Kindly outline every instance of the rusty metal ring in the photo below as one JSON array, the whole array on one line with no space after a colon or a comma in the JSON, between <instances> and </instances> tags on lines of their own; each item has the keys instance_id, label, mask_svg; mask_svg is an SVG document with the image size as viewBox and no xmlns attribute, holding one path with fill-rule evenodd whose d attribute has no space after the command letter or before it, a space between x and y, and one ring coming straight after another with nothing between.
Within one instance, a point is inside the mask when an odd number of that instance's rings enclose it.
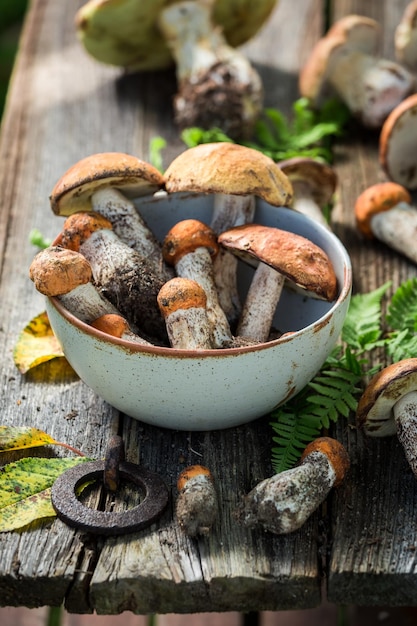
<instances>
[{"instance_id":1,"label":"rusty metal ring","mask_svg":"<svg viewBox=\"0 0 417 626\"><path fill-rule=\"evenodd\" d=\"M87 481L93 481L102 478L105 467L105 461L93 461L80 464L66 471L57 478L52 487L51 496L53 506L59 518L70 526L92 533L107 535L118 535L139 530L149 525L161 515L168 502L168 489L159 475L135 464L123 461L119 466L120 477L132 482L145 491L145 497L140 504L128 510L120 512L112 512L95 510L82 504L76 495L77 488Z\"/></svg>"}]
</instances>

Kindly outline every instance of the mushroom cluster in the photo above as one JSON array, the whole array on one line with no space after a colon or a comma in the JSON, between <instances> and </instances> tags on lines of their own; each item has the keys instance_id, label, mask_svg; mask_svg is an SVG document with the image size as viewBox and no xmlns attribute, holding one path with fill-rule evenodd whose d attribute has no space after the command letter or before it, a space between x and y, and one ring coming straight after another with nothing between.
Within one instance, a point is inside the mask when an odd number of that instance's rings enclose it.
<instances>
[{"instance_id":1,"label":"mushroom cluster","mask_svg":"<svg viewBox=\"0 0 417 626\"><path fill-rule=\"evenodd\" d=\"M53 212L66 218L59 234L52 245L35 256L30 268L30 276L38 290L47 296L59 298L67 309L83 321L106 333L136 342L190 350L231 348L265 342L278 335L273 323L274 312L285 282L289 280L295 289L302 288L307 295L332 302L337 297L338 285L333 266L325 251L305 237L282 229L253 223L255 198L262 198L273 206L291 206L293 189L287 177L272 160L253 149L230 143L203 144L187 150L174 160L163 176L150 165L133 156L117 153L95 154L76 163L58 180L49 198ZM140 199L154 196L155 191L165 194L181 191L210 195L213 201L211 225L191 217L174 224L161 242L153 234L140 214ZM245 302L239 306L236 277L239 258L256 267ZM234 309L223 308L222 302L234 303ZM136 197L139 208L131 200Z\"/></svg>"},{"instance_id":2,"label":"mushroom cluster","mask_svg":"<svg viewBox=\"0 0 417 626\"><path fill-rule=\"evenodd\" d=\"M197 125L206 128L217 126L233 137L248 136L263 106L263 87L260 77L245 55L236 48L256 34L269 16L278 0L233 0L178 0L173 2L166 0L142 0L136 3L129 0L89 0L76 14L76 27L79 38L88 53L102 62L123 67L129 70L159 70L175 64L178 86L178 92L174 99L175 118L180 127Z\"/></svg>"}]
</instances>

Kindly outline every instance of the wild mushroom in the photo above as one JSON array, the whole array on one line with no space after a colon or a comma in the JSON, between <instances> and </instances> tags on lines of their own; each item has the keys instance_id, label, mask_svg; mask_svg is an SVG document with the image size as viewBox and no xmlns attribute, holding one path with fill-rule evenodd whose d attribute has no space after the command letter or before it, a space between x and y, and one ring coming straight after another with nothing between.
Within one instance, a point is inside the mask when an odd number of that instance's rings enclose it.
<instances>
[{"instance_id":1,"label":"wild mushroom","mask_svg":"<svg viewBox=\"0 0 417 626\"><path fill-rule=\"evenodd\" d=\"M417 358L409 358L389 365L375 375L368 384L358 403L356 416L358 427L371 437L382 437L396 434L403 447L407 459L414 474L417 479L417 449L416 445L417 427Z\"/></svg>"},{"instance_id":2,"label":"wild mushroom","mask_svg":"<svg viewBox=\"0 0 417 626\"><path fill-rule=\"evenodd\" d=\"M250 528L260 527L275 534L287 534L298 530L324 501L332 488L337 487L342 483L350 466L349 456L343 445L336 440L328 437L320 437L308 445L303 452L299 465L294 468L284 471L260 482L244 497L240 507L237 512L238 518L244 525Z\"/></svg>"},{"instance_id":3,"label":"wild mushroom","mask_svg":"<svg viewBox=\"0 0 417 626\"><path fill-rule=\"evenodd\" d=\"M412 0L406 7L399 23L396 28L394 37L396 60L413 72L417 72L417 0Z\"/></svg>"},{"instance_id":4,"label":"wild mushroom","mask_svg":"<svg viewBox=\"0 0 417 626\"><path fill-rule=\"evenodd\" d=\"M157 303L157 295L164 282L155 272L153 264L122 241L113 231L111 223L104 217L94 212L76 213L69 216L65 222L61 234L62 246L80 252L89 262L92 268L94 283L107 298L129 322L133 328L150 339L152 343L160 341L167 342L165 323L161 317Z\"/></svg>"},{"instance_id":5,"label":"wild mushroom","mask_svg":"<svg viewBox=\"0 0 417 626\"><path fill-rule=\"evenodd\" d=\"M355 213L357 226L364 236L370 239L374 237L381 241L396 251L408 257L413 262L417 263L417 248L416 244L417 228L417 209L411 205L411 197L407 189L395 182L383 182L371 186L358 196L355 205Z\"/></svg>"},{"instance_id":6,"label":"wild mushroom","mask_svg":"<svg viewBox=\"0 0 417 626\"><path fill-rule=\"evenodd\" d=\"M373 19L358 15L348 15L333 24L324 37L318 41L300 74L299 87L301 95L309 99L314 107L320 108L325 100L336 95L346 104L352 114L368 127L379 128L392 110L407 96L413 91L415 82L412 74L398 63L377 57L379 30L379 24Z\"/></svg>"},{"instance_id":7,"label":"wild mushroom","mask_svg":"<svg viewBox=\"0 0 417 626\"><path fill-rule=\"evenodd\" d=\"M172 227L165 237L162 248L164 259L167 263L174 266L178 276L193 279L203 287L207 297L207 314L210 322L212 338L212 347L217 348L222 348L230 346L232 339L232 334L226 316L219 303L216 287L214 282L212 258L217 254L219 248L216 235L210 227L198 220L188 219L179 222Z\"/></svg>"},{"instance_id":8,"label":"wild mushroom","mask_svg":"<svg viewBox=\"0 0 417 626\"><path fill-rule=\"evenodd\" d=\"M151 261L163 279L167 280L173 276L163 264L160 244L141 216L131 199L151 195L163 187L163 176L156 168L134 156L117 152L107 152L94 154L82 159L70 167L55 184L50 196L51 208L55 214L67 217L76 212L94 211L106 217L112 224L114 231L124 242Z\"/></svg>"},{"instance_id":9,"label":"wild mushroom","mask_svg":"<svg viewBox=\"0 0 417 626\"><path fill-rule=\"evenodd\" d=\"M127 321L127 320L120 315L108 313L100 316L89 324L94 328L113 337L120 338L127 341L132 341L136 343L140 343L142 345L153 345L131 330Z\"/></svg>"},{"instance_id":10,"label":"wild mushroom","mask_svg":"<svg viewBox=\"0 0 417 626\"><path fill-rule=\"evenodd\" d=\"M184 533L191 537L199 535L207 535L215 522L218 514L218 501L213 477L210 471L207 467L200 465L194 465L186 468L181 472L177 480L178 496L176 503L175 511L177 522Z\"/></svg>"},{"instance_id":11,"label":"wild mushroom","mask_svg":"<svg viewBox=\"0 0 417 626\"><path fill-rule=\"evenodd\" d=\"M207 296L202 286L195 281L187 278L175 277L164 284L159 292L157 299L159 307L165 321L171 347L177 349L191 349L195 350L211 348L211 328L207 313Z\"/></svg>"},{"instance_id":12,"label":"wild mushroom","mask_svg":"<svg viewBox=\"0 0 417 626\"><path fill-rule=\"evenodd\" d=\"M273 160L256 150L239 145L225 142L219 142L199 145L193 148L186 150L173 160L166 170L164 176L166 189L170 193L184 191L209 194L214 195L212 216L209 224L217 235L226 230L253 221L255 210L255 199L258 197L275 206L288 206L292 200L292 188L287 178L276 165ZM236 272L237 260L224 249L220 249L213 261L214 277L220 304L226 315L230 325L234 330L241 311L241 304L237 287Z\"/></svg>"},{"instance_id":13,"label":"wild mushroom","mask_svg":"<svg viewBox=\"0 0 417 626\"><path fill-rule=\"evenodd\" d=\"M331 301L335 299L337 292L337 280L331 261L323 250L305 237L276 228L257 224L249 224L232 229L221 234L218 239L219 243L244 261L257 268L250 284L237 330L237 335L265 342L268 338L273 318L286 278L305 290L310 295Z\"/></svg>"},{"instance_id":14,"label":"wild mushroom","mask_svg":"<svg viewBox=\"0 0 417 626\"><path fill-rule=\"evenodd\" d=\"M92 271L91 266L85 257L78 252L66 249L59 246L51 246L37 253L30 266L29 273L30 278L34 283L37 290L44 295L50 297L56 297L60 300L67 310L84 322L89 323L104 314L118 314L117 309L106 299L102 296L92 283Z\"/></svg>"},{"instance_id":15,"label":"wild mushroom","mask_svg":"<svg viewBox=\"0 0 417 626\"><path fill-rule=\"evenodd\" d=\"M100 61L134 70L156 70L174 65L174 57L179 59L177 63L186 64L187 69L178 68L178 78L181 83L192 62L192 81L198 74L199 84L188 83L187 104L187 117L190 110L189 104L195 100L194 123L189 116L184 122L212 127L222 125L224 131L233 133L245 131L251 124L261 105L262 87L258 76L242 53L234 49L253 36L267 19L276 4L276 0L233 0L198 0L191 2L175 2L175 11L171 13L168 0L154 1L108 0L101 2L90 0L76 14L76 24L78 36L88 52ZM201 81L201 75L212 70L208 77L208 84ZM186 46L188 53L178 49L179 44Z\"/></svg>"},{"instance_id":16,"label":"wild mushroom","mask_svg":"<svg viewBox=\"0 0 417 626\"><path fill-rule=\"evenodd\" d=\"M329 224L324 214L324 209L330 206L336 190L338 180L336 172L331 166L312 158L304 157L294 157L276 163L288 178L292 186L294 194L293 204L293 208L303 214L309 216L329 229Z\"/></svg>"},{"instance_id":17,"label":"wild mushroom","mask_svg":"<svg viewBox=\"0 0 417 626\"><path fill-rule=\"evenodd\" d=\"M413 94L404 100L392 111L383 124L379 139L379 160L382 167L389 179L402 185L412 190L417 189L417 159L415 147L417 140L416 118L417 112L417 94Z\"/></svg>"}]
</instances>

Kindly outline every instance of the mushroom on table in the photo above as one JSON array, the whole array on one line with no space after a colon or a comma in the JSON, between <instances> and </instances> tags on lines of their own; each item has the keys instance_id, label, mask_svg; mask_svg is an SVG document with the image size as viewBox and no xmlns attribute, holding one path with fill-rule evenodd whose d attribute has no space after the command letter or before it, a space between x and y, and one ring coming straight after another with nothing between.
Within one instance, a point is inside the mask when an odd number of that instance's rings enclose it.
<instances>
[{"instance_id":1,"label":"mushroom on table","mask_svg":"<svg viewBox=\"0 0 417 626\"><path fill-rule=\"evenodd\" d=\"M394 38L396 59L403 65L413 72L417 72L417 0L413 0L407 5L401 18L396 28Z\"/></svg>"},{"instance_id":2,"label":"mushroom on table","mask_svg":"<svg viewBox=\"0 0 417 626\"><path fill-rule=\"evenodd\" d=\"M329 229L329 223L324 213L325 208L330 206L334 196L337 186L338 178L334 169L329 165L316 159L305 157L295 157L277 162L280 168L288 178L292 186L294 195L293 204L294 209L303 214L309 216Z\"/></svg>"},{"instance_id":3,"label":"mushroom on table","mask_svg":"<svg viewBox=\"0 0 417 626\"><path fill-rule=\"evenodd\" d=\"M226 230L253 221L255 210L255 199L260 198L274 206L290 206L293 196L292 188L288 179L273 160L256 150L239 145L225 142L218 142L199 145L184 151L169 165L164 174L165 186L168 193L181 192L193 192L213 195L213 207L212 216L209 224L217 235ZM241 311L241 306L236 277L237 260L223 248L219 252L213 260L214 278L221 307L225 312L230 325L234 330Z\"/></svg>"},{"instance_id":4,"label":"mushroom on table","mask_svg":"<svg viewBox=\"0 0 417 626\"><path fill-rule=\"evenodd\" d=\"M218 252L219 248L216 235L212 229L201 221L193 219L187 219L176 223L165 236L162 249L165 261L169 264L174 266L178 276L194 280L200 284L204 290L207 298L206 307L211 328L212 342L212 348L222 348L230 346L232 341L232 335L228 321L224 312L220 305L214 280L212 259Z\"/></svg>"},{"instance_id":5,"label":"mushroom on table","mask_svg":"<svg viewBox=\"0 0 417 626\"><path fill-rule=\"evenodd\" d=\"M416 153L417 131L416 125L417 107L417 94L413 94L397 105L384 122L379 136L379 160L382 167L389 179L412 190L417 189L417 157Z\"/></svg>"},{"instance_id":6,"label":"mushroom on table","mask_svg":"<svg viewBox=\"0 0 417 626\"><path fill-rule=\"evenodd\" d=\"M306 63L300 72L299 87L301 95L309 99L314 107L320 108L326 100L336 95L344 102L352 114L368 127L375 128L381 127L388 114L406 97L413 92L415 85L414 77L406 68L395 62L377 57L379 42L379 24L371 18L354 14L345 16L333 24L324 37L318 41Z\"/></svg>"},{"instance_id":7,"label":"mushroom on table","mask_svg":"<svg viewBox=\"0 0 417 626\"><path fill-rule=\"evenodd\" d=\"M212 473L207 467L200 465L191 465L182 470L177 480L178 495L175 507L175 511L176 519L180 527L186 535L193 537L200 535L207 535L210 531L216 520L218 515L218 500Z\"/></svg>"},{"instance_id":8,"label":"mushroom on table","mask_svg":"<svg viewBox=\"0 0 417 626\"><path fill-rule=\"evenodd\" d=\"M399 361L388 366L379 372L371 379L359 401L356 414L358 427L371 437L382 437L396 434L403 447L407 459L414 474L417 477L417 358L410 358Z\"/></svg>"},{"instance_id":9,"label":"mushroom on table","mask_svg":"<svg viewBox=\"0 0 417 626\"><path fill-rule=\"evenodd\" d=\"M112 224L114 232L126 243L153 263L155 269L166 281L173 276L163 262L160 244L138 211L132 199L153 195L157 191L163 188L163 176L157 169L148 163L134 156L118 152L106 152L91 155L80 160L69 168L56 183L50 195L51 208L55 214L66 217L76 212L94 211L106 217Z\"/></svg>"},{"instance_id":10,"label":"mushroom on table","mask_svg":"<svg viewBox=\"0 0 417 626\"><path fill-rule=\"evenodd\" d=\"M411 195L405 187L394 182L389 181L373 185L360 194L355 203L355 215L358 228L363 235L369 239L374 237L383 242L394 250L407 257L417 264L417 208L411 205Z\"/></svg>"},{"instance_id":11,"label":"mushroom on table","mask_svg":"<svg viewBox=\"0 0 417 626\"><path fill-rule=\"evenodd\" d=\"M246 298L237 330L237 335L263 342L268 339L275 311L286 279L288 279L304 290L309 295L330 301L335 300L337 293L337 279L330 259L321 248L308 239L297 234L279 229L258 224L248 224L223 232L218 239L219 243L244 261L256 267Z\"/></svg>"},{"instance_id":12,"label":"mushroom on table","mask_svg":"<svg viewBox=\"0 0 417 626\"><path fill-rule=\"evenodd\" d=\"M253 36L267 20L278 0L194 0L190 2L177 2L146 0L135 2L128 0L108 0L101 2L90 0L76 14L77 33L86 50L97 59L103 62L133 70L158 70L174 65L174 57L178 64L179 96L177 100L177 113L181 123L196 124L208 127L221 126L225 132L233 134L245 134L258 114L262 105L263 91L259 76L242 53L235 49ZM187 83L187 93L184 93L184 75ZM198 82L193 84L197 76Z\"/></svg>"},{"instance_id":13,"label":"mushroom on table","mask_svg":"<svg viewBox=\"0 0 417 626\"><path fill-rule=\"evenodd\" d=\"M237 513L238 517L243 524L250 528L260 527L275 534L287 534L298 530L312 514L324 501L332 488L341 485L350 467L350 461L347 451L341 443L329 437L320 437L312 442L305 448L298 466L275 475L260 482L243 499Z\"/></svg>"}]
</instances>

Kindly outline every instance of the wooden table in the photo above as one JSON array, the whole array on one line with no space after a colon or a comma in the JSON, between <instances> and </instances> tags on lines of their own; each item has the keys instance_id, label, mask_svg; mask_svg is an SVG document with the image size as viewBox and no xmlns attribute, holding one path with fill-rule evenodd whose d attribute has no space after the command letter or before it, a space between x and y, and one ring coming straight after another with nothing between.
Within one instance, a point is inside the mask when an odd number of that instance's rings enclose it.
<instances>
[{"instance_id":1,"label":"wooden table","mask_svg":"<svg viewBox=\"0 0 417 626\"><path fill-rule=\"evenodd\" d=\"M175 477L186 464L199 462L209 465L216 476L222 508L220 520L210 537L191 541L178 532L170 507L156 525L130 536L93 541L57 520L30 532L0 534L0 604L31 607L64 604L69 612L115 614L127 610L142 614L150 612L253 611L317 607L325 592L331 603L366 605L417 605L417 486L396 439L368 441L352 427L353 421L342 420L333 433L346 445L353 463L347 481L299 531L284 537L245 530L234 522L231 513L239 497L272 471L269 460L272 435L267 417L246 426L218 432L177 432L151 427L119 414L80 382L37 381L17 373L11 353L22 328L45 307L28 277L28 268L36 251L27 238L33 226L52 238L60 228L49 207L48 196L56 180L74 162L91 153L117 149L149 160L149 139L159 134L168 141L165 165L184 148L172 121L170 101L176 87L173 71L130 76L88 58L77 41L72 22L81 0L33 0L27 19L1 131L0 161L1 357L1 424L35 426L97 458L102 458L111 434L123 435L128 459L160 472L175 496ZM333 214L333 227L352 255L355 292L366 292L392 279L393 288L416 273L415 267L377 242L365 245L354 229L353 204L358 194L369 185L385 179L377 162L377 133L357 131L336 146L336 165L340 178L338 201ZM288 113L297 95L297 73L325 26L323 15L325 3L318 0L282 0L261 34L245 48L264 79L267 104ZM393 31L408 1L404 0L334 0L330 20L355 12L377 18L383 30L382 54L393 59Z\"/></svg>"}]
</instances>

